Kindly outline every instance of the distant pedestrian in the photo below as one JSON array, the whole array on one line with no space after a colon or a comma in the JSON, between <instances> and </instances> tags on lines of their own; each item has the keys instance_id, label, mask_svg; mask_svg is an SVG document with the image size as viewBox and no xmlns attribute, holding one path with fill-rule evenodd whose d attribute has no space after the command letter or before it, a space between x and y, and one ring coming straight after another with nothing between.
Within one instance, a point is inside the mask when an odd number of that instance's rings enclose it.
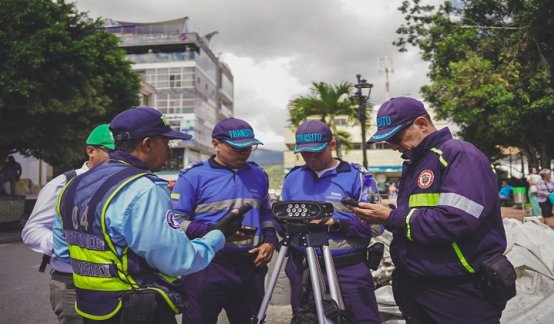
<instances>
[{"instance_id":1,"label":"distant pedestrian","mask_svg":"<svg viewBox=\"0 0 554 324\"><path fill-rule=\"evenodd\" d=\"M509 184L507 180L502 180L501 186L499 190L499 197L501 201L501 203L511 198L512 196L513 190L513 186Z\"/></svg>"},{"instance_id":2,"label":"distant pedestrian","mask_svg":"<svg viewBox=\"0 0 554 324\"><path fill-rule=\"evenodd\" d=\"M539 173L541 179L537 183L537 192L538 202L541 208L543 217L552 217L553 215L552 210L553 206L548 196L554 192L554 182L551 178L551 170L547 169L542 169Z\"/></svg>"},{"instance_id":3,"label":"distant pedestrian","mask_svg":"<svg viewBox=\"0 0 554 324\"><path fill-rule=\"evenodd\" d=\"M10 184L10 195L14 195L17 181L20 179L22 171L21 165L15 161L14 157L10 155L7 157L6 162L0 171L1 176L0 181L0 195L8 195L4 187L4 183L9 182Z\"/></svg>"},{"instance_id":4,"label":"distant pedestrian","mask_svg":"<svg viewBox=\"0 0 554 324\"><path fill-rule=\"evenodd\" d=\"M530 174L526 178L529 185L528 197L531 205L531 209L532 215L537 216L542 216L541 208L538 202L537 192L537 188L536 184L541 178L538 172L536 167L530 167Z\"/></svg>"}]
</instances>

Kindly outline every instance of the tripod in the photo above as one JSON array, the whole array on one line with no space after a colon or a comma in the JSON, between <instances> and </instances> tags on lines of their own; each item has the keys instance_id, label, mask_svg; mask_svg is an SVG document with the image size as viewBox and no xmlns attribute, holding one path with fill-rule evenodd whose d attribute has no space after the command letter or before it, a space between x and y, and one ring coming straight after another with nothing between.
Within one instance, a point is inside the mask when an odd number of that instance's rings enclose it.
<instances>
[{"instance_id":1,"label":"tripod","mask_svg":"<svg viewBox=\"0 0 554 324\"><path fill-rule=\"evenodd\" d=\"M251 324L260 324L264 323L267 309L273 293L278 276L288 251L293 234L300 234L301 237L300 242L305 248L307 257L309 274L312 286L318 321L321 324L332 324L333 322L325 316L323 305L324 293L326 298L330 294L331 299L335 301L342 312L345 309L332 256L328 244L328 226L323 224L288 223L285 238L283 239L275 266L271 275L268 287L258 313L256 316L251 318ZM325 290L325 283L316 252L315 248L321 248L326 272L329 289L329 294Z\"/></svg>"}]
</instances>

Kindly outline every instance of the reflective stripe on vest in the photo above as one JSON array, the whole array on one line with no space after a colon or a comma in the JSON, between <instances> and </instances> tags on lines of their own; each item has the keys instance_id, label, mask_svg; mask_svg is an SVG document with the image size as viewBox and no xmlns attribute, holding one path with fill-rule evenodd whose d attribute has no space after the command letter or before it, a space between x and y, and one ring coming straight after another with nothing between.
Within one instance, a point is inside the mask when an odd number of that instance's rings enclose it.
<instances>
[{"instance_id":1,"label":"reflective stripe on vest","mask_svg":"<svg viewBox=\"0 0 554 324\"><path fill-rule=\"evenodd\" d=\"M441 195L440 193L426 193L422 194L414 194L409 197L409 206L411 209L409 213L406 218L406 235L409 240L413 241L411 234L410 224L409 221L412 214L415 210L415 207L433 207L437 206ZM457 257L466 271L472 274L476 272L466 259L457 243L452 241L452 246ZM439 161L444 167L448 167L448 163L443 157L443 152L436 148L431 148L430 150L435 153L439 155Z\"/></svg>"},{"instance_id":2,"label":"reflective stripe on vest","mask_svg":"<svg viewBox=\"0 0 554 324\"><path fill-rule=\"evenodd\" d=\"M97 193L101 195L100 191L105 191L104 185L110 182L120 183L108 196L102 206L99 219L100 223L101 233L95 232L74 231L64 228L72 261L73 275L75 286L84 296L88 295L87 301L80 306L78 293L75 309L81 316L95 320L105 320L114 316L122 306L120 296L126 291L137 289L148 288L157 290L175 313L180 313L179 309L164 290L156 287L141 287L129 272L128 256L131 252L125 247L120 258L113 242L107 231L105 215L108 207L114 197L126 186L133 181L149 173L138 173L130 171L112 175L99 186ZM157 273L169 282L174 282L177 278ZM92 309L82 309L92 307L91 303L96 304L97 311L91 314ZM58 203L58 210L61 210L61 198ZM88 206L95 210L97 206ZM96 194L90 199L93 201ZM93 217L97 217L93 211ZM94 303L97 298L98 302Z\"/></svg>"}]
</instances>

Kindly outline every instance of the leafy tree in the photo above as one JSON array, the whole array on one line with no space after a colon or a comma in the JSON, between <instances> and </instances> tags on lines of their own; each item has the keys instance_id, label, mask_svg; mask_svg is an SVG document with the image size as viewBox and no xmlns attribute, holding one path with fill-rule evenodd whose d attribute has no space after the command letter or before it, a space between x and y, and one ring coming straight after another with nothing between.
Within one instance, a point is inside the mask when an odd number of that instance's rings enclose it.
<instances>
[{"instance_id":1,"label":"leafy tree","mask_svg":"<svg viewBox=\"0 0 554 324\"><path fill-rule=\"evenodd\" d=\"M517 146L531 164L548 167L554 155L552 140L554 136L554 98L553 79L554 47L554 8L552 1L530 0L525 1L479 0L457 1L458 7L447 1L437 7L423 4L422 0L404 1L399 9L405 16L405 23L396 31L400 36L394 44L402 51L406 51L409 44L420 48L423 59L430 62L429 76L432 83L422 88L423 97L435 107L439 117L450 118L461 127L460 136L476 145L494 160L501 157L501 147Z\"/></svg>"},{"instance_id":2,"label":"leafy tree","mask_svg":"<svg viewBox=\"0 0 554 324\"><path fill-rule=\"evenodd\" d=\"M336 138L338 144L336 151L337 157L341 157L341 149L350 150L353 146L348 132L341 131L337 130L335 119L336 115L346 115L350 118L356 118L357 111L348 98L352 85L346 82L343 82L337 85L332 85L322 82L313 82L309 95L298 96L290 101L289 106L290 121L291 125L296 127L304 121L307 117L315 115L320 116L320 120L328 124Z\"/></svg>"},{"instance_id":3,"label":"leafy tree","mask_svg":"<svg viewBox=\"0 0 554 324\"><path fill-rule=\"evenodd\" d=\"M10 153L18 151L23 154L34 156L60 168L74 167L83 161L84 153L84 142L91 129L100 123L107 122L120 111L138 103L139 77L130 70L130 63L126 60L124 50L118 47L119 38L104 31L102 21L89 19L86 14L77 11L74 5L61 0L0 0L0 20L2 27L0 31L0 107L0 159Z\"/></svg>"}]
</instances>

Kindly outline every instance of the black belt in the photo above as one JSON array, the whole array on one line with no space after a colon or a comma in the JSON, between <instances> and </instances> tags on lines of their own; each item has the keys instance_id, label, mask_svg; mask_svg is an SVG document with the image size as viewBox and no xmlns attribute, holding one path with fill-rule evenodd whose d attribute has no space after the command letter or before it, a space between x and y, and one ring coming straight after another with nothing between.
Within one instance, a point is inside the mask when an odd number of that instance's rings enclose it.
<instances>
[{"instance_id":1,"label":"black belt","mask_svg":"<svg viewBox=\"0 0 554 324\"><path fill-rule=\"evenodd\" d=\"M339 268L348 266L364 262L367 262L367 253L366 249L361 251L343 255L339 255L333 256L333 260L335 268ZM318 256L319 264L320 262L321 267L324 267L324 260L322 256Z\"/></svg>"},{"instance_id":2,"label":"black belt","mask_svg":"<svg viewBox=\"0 0 554 324\"><path fill-rule=\"evenodd\" d=\"M217 252L212 262L225 266L246 265L253 265L253 261L256 259L256 254L246 253L233 253Z\"/></svg>"},{"instance_id":3,"label":"black belt","mask_svg":"<svg viewBox=\"0 0 554 324\"><path fill-rule=\"evenodd\" d=\"M73 280L73 274L71 273L61 272L56 270L52 270L51 275L53 280L59 281L64 283L67 289L75 289L75 286Z\"/></svg>"}]
</instances>

